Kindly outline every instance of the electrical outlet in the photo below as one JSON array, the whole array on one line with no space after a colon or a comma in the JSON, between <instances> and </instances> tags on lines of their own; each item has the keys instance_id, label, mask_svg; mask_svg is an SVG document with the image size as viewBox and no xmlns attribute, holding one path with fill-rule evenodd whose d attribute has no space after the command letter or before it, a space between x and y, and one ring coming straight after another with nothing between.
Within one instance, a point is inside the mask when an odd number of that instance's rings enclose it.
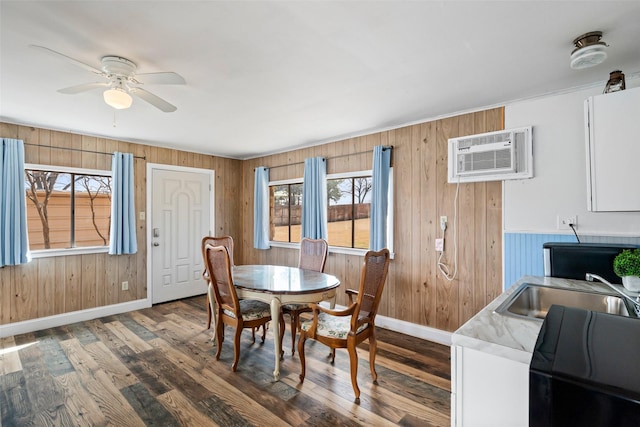
<instances>
[{"instance_id":1,"label":"electrical outlet","mask_svg":"<svg viewBox=\"0 0 640 427\"><path fill-rule=\"evenodd\" d=\"M440 228L444 231L446 229L447 225L447 216L440 216Z\"/></svg>"},{"instance_id":2,"label":"electrical outlet","mask_svg":"<svg viewBox=\"0 0 640 427\"><path fill-rule=\"evenodd\" d=\"M439 252L443 252L444 248L444 239L442 238L436 238L435 241L435 250Z\"/></svg>"},{"instance_id":3,"label":"electrical outlet","mask_svg":"<svg viewBox=\"0 0 640 427\"><path fill-rule=\"evenodd\" d=\"M124 291L129 290L129 286L128 281L123 281L122 284L122 290Z\"/></svg>"},{"instance_id":4,"label":"electrical outlet","mask_svg":"<svg viewBox=\"0 0 640 427\"><path fill-rule=\"evenodd\" d=\"M577 219L577 215L571 216L562 216L558 215L557 218L557 229L565 229L570 227L570 224L573 224L574 227L577 227L578 224Z\"/></svg>"}]
</instances>

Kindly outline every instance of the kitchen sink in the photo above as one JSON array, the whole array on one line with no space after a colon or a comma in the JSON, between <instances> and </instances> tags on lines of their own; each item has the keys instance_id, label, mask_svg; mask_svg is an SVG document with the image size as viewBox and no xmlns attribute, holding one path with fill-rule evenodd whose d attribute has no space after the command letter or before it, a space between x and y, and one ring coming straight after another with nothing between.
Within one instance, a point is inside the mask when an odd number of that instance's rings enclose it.
<instances>
[{"instance_id":1,"label":"kitchen sink","mask_svg":"<svg viewBox=\"0 0 640 427\"><path fill-rule=\"evenodd\" d=\"M627 305L623 298L615 295L570 289L548 287L527 283L523 283L499 306L495 309L496 313L504 314L523 318L543 320L552 305L559 305L578 308L629 317L636 317L634 312Z\"/></svg>"}]
</instances>

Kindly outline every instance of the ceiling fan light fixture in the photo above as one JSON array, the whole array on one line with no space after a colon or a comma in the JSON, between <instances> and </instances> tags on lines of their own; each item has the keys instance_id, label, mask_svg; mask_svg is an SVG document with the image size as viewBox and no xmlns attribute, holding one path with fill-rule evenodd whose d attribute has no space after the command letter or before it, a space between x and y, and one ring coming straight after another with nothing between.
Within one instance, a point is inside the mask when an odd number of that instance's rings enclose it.
<instances>
[{"instance_id":1,"label":"ceiling fan light fixture","mask_svg":"<svg viewBox=\"0 0 640 427\"><path fill-rule=\"evenodd\" d=\"M122 89L118 88L112 88L103 92L104 102L115 109L125 109L129 108L132 104L132 97L126 92Z\"/></svg>"},{"instance_id":2,"label":"ceiling fan light fixture","mask_svg":"<svg viewBox=\"0 0 640 427\"><path fill-rule=\"evenodd\" d=\"M608 45L604 42L601 41L602 33L601 31L592 31L584 34L576 38L573 42L576 48L572 51L570 59L570 65L572 69L582 69L591 67L599 64L605 61L607 57L605 49Z\"/></svg>"}]
</instances>

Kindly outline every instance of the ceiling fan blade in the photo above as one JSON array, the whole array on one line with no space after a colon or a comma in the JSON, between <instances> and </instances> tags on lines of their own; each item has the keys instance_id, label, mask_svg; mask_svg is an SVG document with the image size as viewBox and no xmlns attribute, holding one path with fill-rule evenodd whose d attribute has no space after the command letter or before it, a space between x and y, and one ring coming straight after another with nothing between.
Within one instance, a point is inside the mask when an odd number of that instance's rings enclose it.
<instances>
[{"instance_id":1,"label":"ceiling fan blade","mask_svg":"<svg viewBox=\"0 0 640 427\"><path fill-rule=\"evenodd\" d=\"M75 94L95 89L102 87L110 87L110 83L107 82L103 83L94 82L96 83L89 83L63 88L58 90L59 93L68 94Z\"/></svg>"},{"instance_id":2,"label":"ceiling fan blade","mask_svg":"<svg viewBox=\"0 0 640 427\"><path fill-rule=\"evenodd\" d=\"M130 92L164 112L174 112L178 108L159 97L141 88L131 88Z\"/></svg>"},{"instance_id":3,"label":"ceiling fan blade","mask_svg":"<svg viewBox=\"0 0 640 427\"><path fill-rule=\"evenodd\" d=\"M144 84L171 84L180 85L187 84L184 78L178 74L173 72L157 72L155 73L146 73L136 74L135 79Z\"/></svg>"},{"instance_id":4,"label":"ceiling fan blade","mask_svg":"<svg viewBox=\"0 0 640 427\"><path fill-rule=\"evenodd\" d=\"M99 75L106 76L106 74L100 70L94 67L79 61L66 55L45 47L36 45L30 45L30 47L60 58L64 59L86 70Z\"/></svg>"}]
</instances>

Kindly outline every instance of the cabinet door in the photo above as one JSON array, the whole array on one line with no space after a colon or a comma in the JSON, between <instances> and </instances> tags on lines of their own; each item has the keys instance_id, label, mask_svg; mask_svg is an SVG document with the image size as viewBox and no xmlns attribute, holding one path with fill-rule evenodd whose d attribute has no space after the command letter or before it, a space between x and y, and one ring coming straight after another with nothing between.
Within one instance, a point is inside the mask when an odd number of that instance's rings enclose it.
<instances>
[{"instance_id":1,"label":"cabinet door","mask_svg":"<svg viewBox=\"0 0 640 427\"><path fill-rule=\"evenodd\" d=\"M473 349L457 346L452 346L452 374L452 426L461 427L528 427L529 421L529 365Z\"/></svg>"},{"instance_id":2,"label":"cabinet door","mask_svg":"<svg viewBox=\"0 0 640 427\"><path fill-rule=\"evenodd\" d=\"M590 97L585 103L587 133L588 210L593 211L640 211L640 134L640 87L618 92Z\"/></svg>"}]
</instances>

